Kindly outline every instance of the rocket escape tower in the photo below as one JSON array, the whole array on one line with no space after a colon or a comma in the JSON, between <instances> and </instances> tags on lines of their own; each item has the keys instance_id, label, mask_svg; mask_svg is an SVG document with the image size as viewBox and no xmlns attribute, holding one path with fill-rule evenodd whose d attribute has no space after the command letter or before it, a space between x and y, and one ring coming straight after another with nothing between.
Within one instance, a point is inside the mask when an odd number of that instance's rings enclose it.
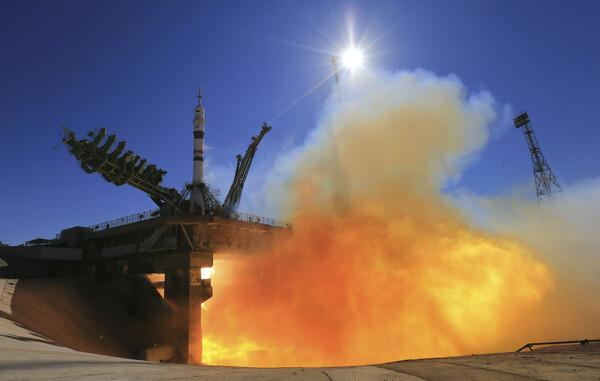
<instances>
[{"instance_id":1,"label":"rocket escape tower","mask_svg":"<svg viewBox=\"0 0 600 381\"><path fill-rule=\"evenodd\" d=\"M522 128L531 156L535 181L537 199L539 203L551 200L562 194L562 189L559 183L542 153L538 143L532 126L529 119L527 112L524 112L512 120L516 128Z\"/></svg>"}]
</instances>

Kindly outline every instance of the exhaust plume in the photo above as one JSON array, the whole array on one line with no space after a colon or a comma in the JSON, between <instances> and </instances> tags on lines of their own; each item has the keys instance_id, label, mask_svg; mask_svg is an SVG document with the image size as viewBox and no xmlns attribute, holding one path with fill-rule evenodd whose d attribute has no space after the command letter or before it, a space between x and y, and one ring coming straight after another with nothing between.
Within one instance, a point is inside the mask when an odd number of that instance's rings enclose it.
<instances>
[{"instance_id":1,"label":"exhaust plume","mask_svg":"<svg viewBox=\"0 0 600 381\"><path fill-rule=\"evenodd\" d=\"M215 257L214 294L203 312L203 362L210 364L253 366L325 366L376 363L411 358L468 354L480 351L508 351L540 337L535 335L551 328L548 306L561 304L554 296L564 280L554 274L555 269L539 248L513 231L496 229L492 232L476 226L443 190L449 182L456 181L471 159L486 145L498 108L489 92L469 94L456 76L443 77L421 70L413 72L379 73L342 88L343 103L330 103L305 145L280 161L270 174L266 195L272 206L294 224L294 236L263 255L220 254Z\"/></svg>"}]
</instances>

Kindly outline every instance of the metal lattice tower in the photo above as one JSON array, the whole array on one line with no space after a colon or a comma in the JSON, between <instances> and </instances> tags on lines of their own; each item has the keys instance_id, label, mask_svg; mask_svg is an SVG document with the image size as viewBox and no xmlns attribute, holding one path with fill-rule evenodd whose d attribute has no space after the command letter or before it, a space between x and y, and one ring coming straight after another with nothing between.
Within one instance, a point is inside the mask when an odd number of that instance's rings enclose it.
<instances>
[{"instance_id":1,"label":"metal lattice tower","mask_svg":"<svg viewBox=\"0 0 600 381\"><path fill-rule=\"evenodd\" d=\"M106 138L106 128L101 128L96 131L91 131L87 134L92 140L77 139L74 132L63 126L63 143L68 147L68 151L79 161L82 169L89 174L96 172L100 173L105 180L118 186L128 184L147 193L158 206L171 205L180 209L183 199L180 193L172 188L167 188L160 185L167 171L158 168L153 164L146 165L147 159L141 159L140 155L134 155L133 151L129 150L123 153L126 145L126 141L120 141L115 149L109 152L116 141L116 135L110 135Z\"/></svg>"},{"instance_id":2,"label":"metal lattice tower","mask_svg":"<svg viewBox=\"0 0 600 381\"><path fill-rule=\"evenodd\" d=\"M523 131L530 153L532 161L538 202L542 202L547 200L554 199L557 195L561 195L563 191L559 183L542 153L538 143L527 113L524 112L513 120L516 128L523 127Z\"/></svg>"},{"instance_id":3,"label":"metal lattice tower","mask_svg":"<svg viewBox=\"0 0 600 381\"><path fill-rule=\"evenodd\" d=\"M254 156L261 141L266 133L270 131L273 128L264 122L260 134L251 138L252 141L248 148L244 157L242 159L241 155L237 155L237 164L233 182L223 204L226 214L237 212L241 198L243 188Z\"/></svg>"}]
</instances>

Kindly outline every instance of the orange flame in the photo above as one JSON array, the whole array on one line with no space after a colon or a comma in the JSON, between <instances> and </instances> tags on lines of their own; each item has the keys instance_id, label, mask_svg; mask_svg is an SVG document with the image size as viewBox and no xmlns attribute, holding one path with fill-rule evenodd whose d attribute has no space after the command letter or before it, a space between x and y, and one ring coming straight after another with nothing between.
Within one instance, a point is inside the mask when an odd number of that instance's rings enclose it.
<instances>
[{"instance_id":1,"label":"orange flame","mask_svg":"<svg viewBox=\"0 0 600 381\"><path fill-rule=\"evenodd\" d=\"M526 243L504 236L494 235L470 226L441 190L446 178L456 176L464 164L463 155L480 149L487 140L486 126L494 117L491 97L482 95L466 99L463 86L454 78L439 79L425 72L407 73L363 86L361 96L329 117L289 168L291 175L278 184L276 197L293 221L294 236L261 256L215 255L214 294L203 314L203 351L205 364L253 366L324 366L378 363L406 358L466 354L485 347L511 349L525 339L507 335L526 311L537 305L554 286L548 266L540 263Z\"/></svg>"},{"instance_id":2,"label":"orange flame","mask_svg":"<svg viewBox=\"0 0 600 381\"><path fill-rule=\"evenodd\" d=\"M280 248L280 253L251 258L239 257L215 261L216 273L213 281L220 286L204 316L204 361L210 364L256 366L297 366L348 365L390 361L405 358L469 353L481 341L497 342L509 326L528 306L539 301L551 284L547 268L533 260L522 245L481 234L477 235L459 228L443 228L426 233L418 232L385 218L329 221L320 216L306 215L295 220L294 237ZM244 277L225 279L223 267Z\"/></svg>"}]
</instances>

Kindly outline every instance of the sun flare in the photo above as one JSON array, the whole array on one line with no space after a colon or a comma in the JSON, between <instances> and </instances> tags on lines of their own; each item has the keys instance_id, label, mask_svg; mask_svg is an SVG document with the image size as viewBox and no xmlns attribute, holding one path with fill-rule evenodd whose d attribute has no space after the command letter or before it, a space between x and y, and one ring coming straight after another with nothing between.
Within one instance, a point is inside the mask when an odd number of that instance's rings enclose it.
<instances>
[{"instance_id":1,"label":"sun flare","mask_svg":"<svg viewBox=\"0 0 600 381\"><path fill-rule=\"evenodd\" d=\"M344 67L346 67L352 71L357 69L361 67L364 62L364 56L363 52L356 48L352 47L347 50L342 54L341 58L341 62Z\"/></svg>"}]
</instances>

